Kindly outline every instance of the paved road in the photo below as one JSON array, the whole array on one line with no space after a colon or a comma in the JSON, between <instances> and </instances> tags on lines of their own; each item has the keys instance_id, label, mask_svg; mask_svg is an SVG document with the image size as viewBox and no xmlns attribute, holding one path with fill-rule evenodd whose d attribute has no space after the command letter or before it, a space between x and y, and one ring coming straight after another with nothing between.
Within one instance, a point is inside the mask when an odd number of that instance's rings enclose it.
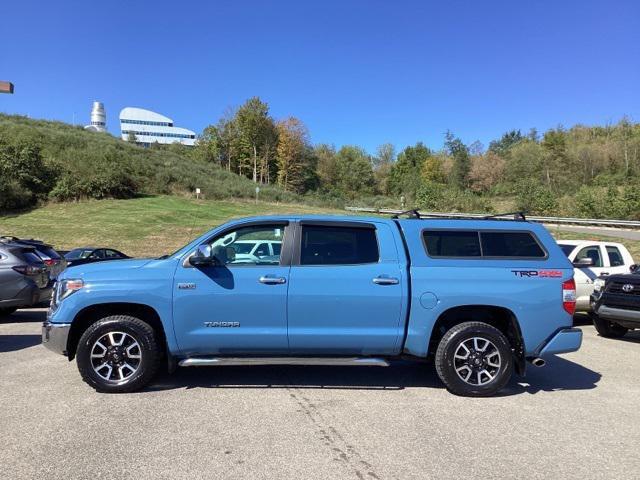
<instances>
[{"instance_id":1,"label":"paved road","mask_svg":"<svg viewBox=\"0 0 640 480\"><path fill-rule=\"evenodd\" d=\"M550 232L554 232L558 230L577 233L583 233L586 235L600 235L613 237L623 239L640 241L640 231L636 230L625 230L613 228L587 227L581 226L560 225L545 224L545 226Z\"/></svg>"},{"instance_id":2,"label":"paved road","mask_svg":"<svg viewBox=\"0 0 640 480\"><path fill-rule=\"evenodd\" d=\"M584 326L585 339L582 351L552 360L546 368L532 370L526 381L512 382L502 397L486 399L458 398L444 391L431 366L400 363L385 369L361 367L224 367L180 370L172 376L164 376L151 388L141 393L122 395L100 395L81 382L74 365L44 349L38 342L43 312L21 312L0 324L0 476L7 479L151 478L156 479L315 479L542 478L640 478L640 407L640 331L621 341L599 338L590 326Z\"/></svg>"}]
</instances>

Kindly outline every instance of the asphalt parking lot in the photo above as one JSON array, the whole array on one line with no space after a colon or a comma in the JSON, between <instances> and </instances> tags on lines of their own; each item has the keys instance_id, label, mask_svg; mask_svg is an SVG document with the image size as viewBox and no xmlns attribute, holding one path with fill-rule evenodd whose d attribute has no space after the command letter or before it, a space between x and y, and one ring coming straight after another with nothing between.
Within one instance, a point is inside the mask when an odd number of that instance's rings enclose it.
<instances>
[{"instance_id":1,"label":"asphalt parking lot","mask_svg":"<svg viewBox=\"0 0 640 480\"><path fill-rule=\"evenodd\" d=\"M531 369L526 379L515 379L501 397L485 399L458 398L448 393L441 385L431 365L399 363L387 368L361 367L215 367L178 370L173 376L162 375L152 387L140 393L121 395L99 395L81 381L74 364L40 346L40 327L44 310L21 311L0 323L0 476L7 479L60 478L325 479L530 478L640 478L640 332L631 333L623 340L600 339L589 324L582 326L585 336L582 351L551 360L543 369Z\"/></svg>"}]
</instances>

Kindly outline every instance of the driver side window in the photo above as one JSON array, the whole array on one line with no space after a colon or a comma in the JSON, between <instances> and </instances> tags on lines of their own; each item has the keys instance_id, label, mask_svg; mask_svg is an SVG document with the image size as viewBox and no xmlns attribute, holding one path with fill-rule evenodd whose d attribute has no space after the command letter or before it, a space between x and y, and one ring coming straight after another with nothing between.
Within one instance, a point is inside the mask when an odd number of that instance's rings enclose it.
<instances>
[{"instance_id":1,"label":"driver side window","mask_svg":"<svg viewBox=\"0 0 640 480\"><path fill-rule=\"evenodd\" d=\"M270 225L268 226L253 226L243 227L216 238L211 244L213 254L220 265L278 265L280 261L280 248L274 248L274 255L270 254L268 243L281 245L284 240L285 225Z\"/></svg>"},{"instance_id":2,"label":"driver side window","mask_svg":"<svg viewBox=\"0 0 640 480\"><path fill-rule=\"evenodd\" d=\"M576 256L576 260L580 260L584 258L591 258L593 261L593 267L603 267L602 257L600 253L600 246L590 246L582 248Z\"/></svg>"}]
</instances>

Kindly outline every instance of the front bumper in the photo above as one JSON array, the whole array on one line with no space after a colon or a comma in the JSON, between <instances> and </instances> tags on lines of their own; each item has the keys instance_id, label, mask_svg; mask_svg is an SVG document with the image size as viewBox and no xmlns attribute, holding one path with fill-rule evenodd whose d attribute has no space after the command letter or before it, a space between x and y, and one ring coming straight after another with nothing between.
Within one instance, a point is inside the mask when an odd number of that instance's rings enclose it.
<instances>
[{"instance_id":1,"label":"front bumper","mask_svg":"<svg viewBox=\"0 0 640 480\"><path fill-rule=\"evenodd\" d=\"M601 306L594 305L594 311L598 316L608 320L615 320L633 323L640 323L640 311L633 310L620 308L616 308L605 305L599 305Z\"/></svg>"},{"instance_id":2,"label":"front bumper","mask_svg":"<svg viewBox=\"0 0 640 480\"><path fill-rule=\"evenodd\" d=\"M69 333L71 327L71 323L52 323L47 321L42 324L42 342L45 347L58 354L67 355L67 344Z\"/></svg>"},{"instance_id":3,"label":"front bumper","mask_svg":"<svg viewBox=\"0 0 640 480\"><path fill-rule=\"evenodd\" d=\"M544 345L537 356L542 357L552 355L577 351L580 347L582 342L582 330L575 328L566 328L560 330L553 335Z\"/></svg>"}]
</instances>

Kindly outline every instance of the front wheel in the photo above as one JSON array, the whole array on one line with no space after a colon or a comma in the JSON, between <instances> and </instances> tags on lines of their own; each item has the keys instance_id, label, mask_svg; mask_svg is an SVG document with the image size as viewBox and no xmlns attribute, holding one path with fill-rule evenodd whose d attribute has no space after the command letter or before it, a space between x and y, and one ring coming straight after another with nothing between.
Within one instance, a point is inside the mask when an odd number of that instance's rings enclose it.
<instances>
[{"instance_id":1,"label":"front wheel","mask_svg":"<svg viewBox=\"0 0 640 480\"><path fill-rule=\"evenodd\" d=\"M599 317L596 313L592 313L591 316L594 326L600 336L610 338L619 338L624 336L628 331L628 329L618 324Z\"/></svg>"},{"instance_id":2,"label":"front wheel","mask_svg":"<svg viewBox=\"0 0 640 480\"><path fill-rule=\"evenodd\" d=\"M490 325L480 322L466 322L455 326L446 332L438 346L435 357L435 364L438 375L449 391L458 395L480 397L493 395L503 388L512 376L513 366L512 352L508 341L504 334Z\"/></svg>"},{"instance_id":3,"label":"front wheel","mask_svg":"<svg viewBox=\"0 0 640 480\"><path fill-rule=\"evenodd\" d=\"M81 337L76 354L78 368L84 381L100 392L114 393L129 392L142 388L149 383L157 371L160 363L161 352L152 327L138 318L125 315L116 315L103 318L90 326Z\"/></svg>"}]
</instances>

